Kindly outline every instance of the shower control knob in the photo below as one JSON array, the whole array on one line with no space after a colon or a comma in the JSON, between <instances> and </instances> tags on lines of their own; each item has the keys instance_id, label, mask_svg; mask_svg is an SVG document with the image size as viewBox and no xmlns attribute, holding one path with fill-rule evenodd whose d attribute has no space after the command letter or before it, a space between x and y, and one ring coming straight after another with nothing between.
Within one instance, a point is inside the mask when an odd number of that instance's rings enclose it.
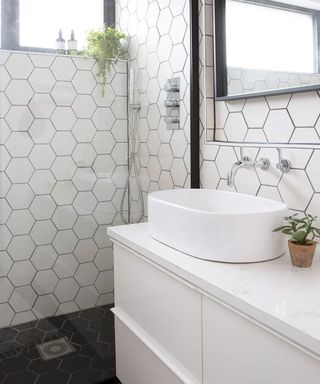
<instances>
[{"instance_id":1,"label":"shower control knob","mask_svg":"<svg viewBox=\"0 0 320 384\"><path fill-rule=\"evenodd\" d=\"M180 104L179 100L165 100L164 102L164 106L167 108L177 108L181 105Z\"/></svg>"}]
</instances>

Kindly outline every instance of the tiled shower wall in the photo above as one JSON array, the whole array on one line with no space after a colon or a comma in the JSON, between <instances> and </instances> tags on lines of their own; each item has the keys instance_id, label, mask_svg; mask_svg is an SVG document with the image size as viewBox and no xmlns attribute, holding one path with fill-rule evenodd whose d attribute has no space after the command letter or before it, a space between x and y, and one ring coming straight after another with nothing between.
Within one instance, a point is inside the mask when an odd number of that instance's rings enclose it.
<instances>
[{"instance_id":1,"label":"tiled shower wall","mask_svg":"<svg viewBox=\"0 0 320 384\"><path fill-rule=\"evenodd\" d=\"M116 16L118 27L129 36L128 54L131 68L135 69L135 87L138 93L137 100L141 105L140 118L138 128L140 174L145 204L147 200L147 194L155 190L188 187L190 183L190 151L189 147L190 139L189 133L190 129L190 80L190 53L189 0L177 0L173 1L165 0L158 1L152 0L117 0L116 5ZM168 129L164 119L165 113L164 102L166 93L164 89L167 79L179 76L181 83L181 129L173 131Z\"/></svg>"},{"instance_id":2,"label":"tiled shower wall","mask_svg":"<svg viewBox=\"0 0 320 384\"><path fill-rule=\"evenodd\" d=\"M300 93L276 96L272 96L250 99L243 99L227 102L215 102L213 93L212 12L212 0L200 1L200 7L201 39L200 43L201 53L201 146L201 185L206 188L236 191L284 201L291 210L302 212L308 212L320 217L320 175L319 171L320 157L319 139L320 115L320 98L317 92ZM255 170L239 170L235 182L235 188L228 188L226 183L227 175L233 163L239 160L239 146L228 142L235 141L256 141L256 143L243 148L244 154L257 159L264 157L270 158L271 166L269 171ZM283 157L288 159L292 165L291 171L287 174L283 174L276 167L278 160L277 148L267 146L260 148L259 143L276 143L283 148ZM216 123L218 136L225 143L212 142L212 134ZM309 143L313 145L298 145L294 148L285 147L289 143Z\"/></svg>"},{"instance_id":3,"label":"tiled shower wall","mask_svg":"<svg viewBox=\"0 0 320 384\"><path fill-rule=\"evenodd\" d=\"M124 61L113 65L106 88L105 97L101 97L94 60L81 58L38 54L12 53L1 51L0 56L0 166L1 170L0 189L1 200L0 215L1 226L0 239L0 327L86 308L113 302L113 269L112 248L106 234L106 226L120 222L118 210L127 171L127 65Z\"/></svg>"}]
</instances>

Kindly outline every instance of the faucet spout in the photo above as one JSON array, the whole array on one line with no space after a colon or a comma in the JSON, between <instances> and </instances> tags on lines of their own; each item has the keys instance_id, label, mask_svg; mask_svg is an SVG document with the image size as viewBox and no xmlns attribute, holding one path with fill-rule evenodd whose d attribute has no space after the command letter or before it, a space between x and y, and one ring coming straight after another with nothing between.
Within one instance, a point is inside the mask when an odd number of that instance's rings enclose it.
<instances>
[{"instance_id":1,"label":"faucet spout","mask_svg":"<svg viewBox=\"0 0 320 384\"><path fill-rule=\"evenodd\" d=\"M231 171L228 173L227 178L227 186L229 187L233 187L234 185L234 181L237 173L239 169L243 168L247 168L248 166L245 161L238 161L232 165Z\"/></svg>"},{"instance_id":2,"label":"faucet spout","mask_svg":"<svg viewBox=\"0 0 320 384\"><path fill-rule=\"evenodd\" d=\"M249 157L243 156L241 160L233 164L230 172L228 173L227 178L227 185L228 187L232 187L234 186L234 182L237 172L242 168L249 169L254 168L258 168L264 170L268 170L270 166L270 162L269 160L265 158L261 158L260 160L256 161L251 161Z\"/></svg>"}]
</instances>

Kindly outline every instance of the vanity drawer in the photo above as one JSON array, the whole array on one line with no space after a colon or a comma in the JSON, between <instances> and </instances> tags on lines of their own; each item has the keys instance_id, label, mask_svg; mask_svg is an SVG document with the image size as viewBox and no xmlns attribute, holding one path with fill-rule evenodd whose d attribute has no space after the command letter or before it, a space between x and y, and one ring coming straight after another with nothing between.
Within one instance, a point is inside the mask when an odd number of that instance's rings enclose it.
<instances>
[{"instance_id":1,"label":"vanity drawer","mask_svg":"<svg viewBox=\"0 0 320 384\"><path fill-rule=\"evenodd\" d=\"M201 294L190 286L185 284L160 268L147 261L127 248L115 244L114 249L115 293L115 306L124 313L143 330L172 362L177 369L190 379L190 383L198 384L202 383L201 342Z\"/></svg>"},{"instance_id":2,"label":"vanity drawer","mask_svg":"<svg viewBox=\"0 0 320 384\"><path fill-rule=\"evenodd\" d=\"M150 351L146 346L133 332L116 317L115 320L116 342L116 374L122 384L184 384L152 351Z\"/></svg>"},{"instance_id":3,"label":"vanity drawer","mask_svg":"<svg viewBox=\"0 0 320 384\"><path fill-rule=\"evenodd\" d=\"M203 303L203 341L204 375L204 384L302 384L318 384L320 376L320 361L300 349L294 345L234 311L204 296Z\"/></svg>"}]
</instances>

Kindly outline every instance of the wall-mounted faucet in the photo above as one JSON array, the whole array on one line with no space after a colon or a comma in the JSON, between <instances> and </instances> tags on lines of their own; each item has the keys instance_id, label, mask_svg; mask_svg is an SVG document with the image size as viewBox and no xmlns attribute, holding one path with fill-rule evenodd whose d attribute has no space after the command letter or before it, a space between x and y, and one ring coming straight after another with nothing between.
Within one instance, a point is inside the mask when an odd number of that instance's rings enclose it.
<instances>
[{"instance_id":1,"label":"wall-mounted faucet","mask_svg":"<svg viewBox=\"0 0 320 384\"><path fill-rule=\"evenodd\" d=\"M173 78L168 80L165 86L165 91L166 89L167 95L165 102L164 100L164 105L167 111L165 119L168 129L180 129L180 78Z\"/></svg>"},{"instance_id":2,"label":"wall-mounted faucet","mask_svg":"<svg viewBox=\"0 0 320 384\"><path fill-rule=\"evenodd\" d=\"M282 158L282 150L281 148L277 148L278 152L278 159L279 159L277 164L276 165L276 166L280 171L284 173L288 173L289 172L291 168L291 164L289 160Z\"/></svg>"},{"instance_id":3,"label":"wall-mounted faucet","mask_svg":"<svg viewBox=\"0 0 320 384\"><path fill-rule=\"evenodd\" d=\"M234 186L234 183L235 177L239 169L243 168L248 169L255 168L259 168L263 170L268 170L270 167L270 163L269 159L265 158L261 158L260 160L256 161L252 161L248 156L244 156L241 148L240 150L241 154L241 158L239 162L234 163L227 177L227 185L230 187Z\"/></svg>"}]
</instances>

